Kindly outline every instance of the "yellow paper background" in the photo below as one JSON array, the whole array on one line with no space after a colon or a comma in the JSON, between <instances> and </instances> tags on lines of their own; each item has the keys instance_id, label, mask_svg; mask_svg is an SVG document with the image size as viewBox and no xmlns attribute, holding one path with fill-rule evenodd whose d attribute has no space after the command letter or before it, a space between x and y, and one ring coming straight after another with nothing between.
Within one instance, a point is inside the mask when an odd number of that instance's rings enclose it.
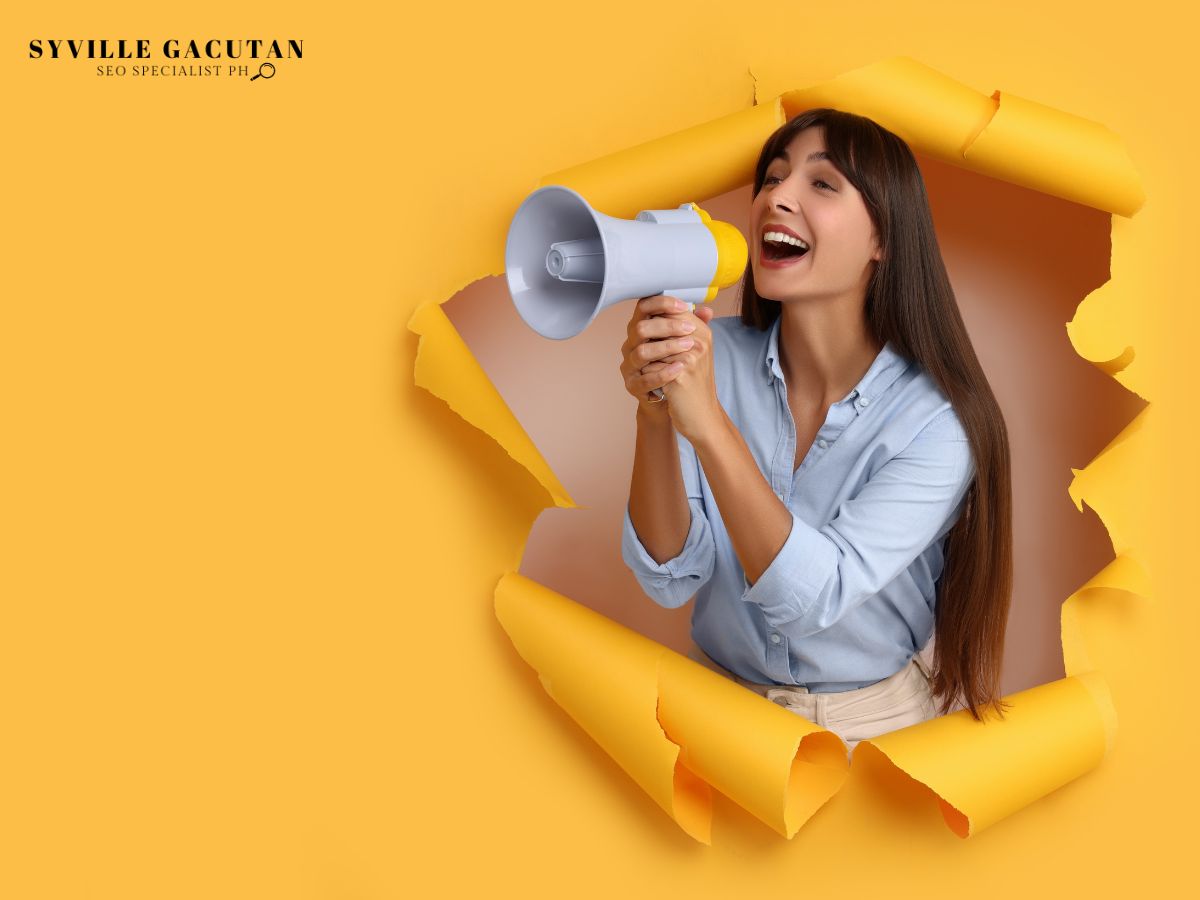
<instances>
[{"instance_id":1,"label":"yellow paper background","mask_svg":"<svg viewBox=\"0 0 1200 900\"><path fill-rule=\"evenodd\" d=\"M547 692L687 834L707 844L711 841L710 785L789 839L840 784L841 772L800 762L812 753L810 733L801 745L796 716L781 731L777 707L737 690L689 660L525 578L505 575L496 592L497 615L521 657L534 668ZM998 90L989 98L908 57L893 57L781 95L754 107L545 177L540 181L574 187L611 214L629 218L639 205L673 209L695 183L700 196L720 194L743 182L765 137L787 116L826 104L871 116L909 141L917 154L930 154L983 175L1130 215L1145 201L1138 177L1118 136L1099 124ZM1083 598L1101 584L1145 599L1150 592L1135 549L1127 548L1057 608L1065 678L1006 693L1006 719L984 728L964 711L871 740L897 770L930 789L954 834L969 837L1095 768L1114 745L1118 717L1103 673L1093 670L1082 633L1093 612ZM439 306L419 308L409 327L421 337L415 380L493 438L541 482L553 503L563 504L558 483L499 393L478 379L479 364ZM1104 452L1068 487L1071 499L1104 506L1122 479ZM1104 322L1071 321L1075 341L1084 348L1107 336ZM1141 428L1140 418L1107 443L1113 452ZM1133 358L1128 351L1118 360L1097 360L1106 373L1116 373ZM1053 233L1029 223L1028 243ZM1009 644L1020 644L1028 636L1009 626ZM528 352L545 358L552 350L539 344ZM987 205L977 205L975 215L992 214ZM510 301L502 289L490 302ZM605 426L589 415L591 431Z\"/></svg>"},{"instance_id":2,"label":"yellow paper background","mask_svg":"<svg viewBox=\"0 0 1200 900\"><path fill-rule=\"evenodd\" d=\"M600 11L549 4L385 11L349 5L309 14L283 4L218 4L171 14L147 4L63 4L9 13L3 65L8 130L3 247L3 578L0 893L9 896L457 896L479 891L588 896L806 891L875 891L904 896L1115 895L1187 884L1194 789L1188 669L1197 617L1191 591L1195 387L1184 347L1196 330L1190 284L1194 154L1189 25L1161 2L1106 16L1094 4L1022 3L974 10L950 4L860 4L853 12L611 3ZM1135 552L1154 577L1151 597L1136 600L1099 582L1081 598L1095 613L1077 620L1092 666L1104 673L1121 720L1116 745L1101 767L964 843L919 795L891 799L855 777L789 843L717 796L712 848L695 845L572 723L557 713L496 622L491 603L497 573L516 568L525 534L547 495L505 452L411 382L417 340L404 326L419 305L451 296L476 269L455 247L467 233L499 252L510 213L540 175L749 107L756 75L789 90L898 53L916 58L985 94L999 89L1106 125L1126 143L1148 197L1133 220L1114 219L1113 288L1092 294L1076 315L1105 321L1088 359L1135 358L1116 378L1154 403L1141 425L1108 459L1120 486L1099 508L1119 553ZM307 57L267 85L103 83L81 62L34 67L21 50L30 37L211 37L303 37ZM1091 469L1075 481L1085 503Z\"/></svg>"}]
</instances>

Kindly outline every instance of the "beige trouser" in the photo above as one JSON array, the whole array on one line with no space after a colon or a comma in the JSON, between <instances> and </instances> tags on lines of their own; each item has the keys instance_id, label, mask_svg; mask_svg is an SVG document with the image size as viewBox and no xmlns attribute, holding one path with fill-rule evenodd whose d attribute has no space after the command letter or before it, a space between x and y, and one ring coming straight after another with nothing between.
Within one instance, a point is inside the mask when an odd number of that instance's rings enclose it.
<instances>
[{"instance_id":1,"label":"beige trouser","mask_svg":"<svg viewBox=\"0 0 1200 900\"><path fill-rule=\"evenodd\" d=\"M915 655L910 662L895 674L876 683L859 689L841 692L810 693L805 686L755 683L744 679L716 663L693 642L688 655L694 660L818 725L839 735L851 752L860 741L933 718L938 714L932 694L929 673L920 654Z\"/></svg>"}]
</instances>

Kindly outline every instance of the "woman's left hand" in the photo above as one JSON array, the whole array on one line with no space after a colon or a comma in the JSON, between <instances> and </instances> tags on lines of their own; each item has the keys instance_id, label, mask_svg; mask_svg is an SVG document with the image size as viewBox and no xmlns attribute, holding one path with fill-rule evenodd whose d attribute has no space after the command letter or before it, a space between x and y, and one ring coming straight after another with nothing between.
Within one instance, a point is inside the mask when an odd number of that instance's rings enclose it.
<instances>
[{"instance_id":1,"label":"woman's left hand","mask_svg":"<svg viewBox=\"0 0 1200 900\"><path fill-rule=\"evenodd\" d=\"M709 324L714 314L712 306L700 305L694 313L681 312L672 316L691 322L696 330L689 335L693 340L693 347L674 355L662 362L682 362L684 366L674 380L662 386L672 423L678 432L692 442L711 433L723 423L724 413L717 396L712 358L712 334Z\"/></svg>"}]
</instances>

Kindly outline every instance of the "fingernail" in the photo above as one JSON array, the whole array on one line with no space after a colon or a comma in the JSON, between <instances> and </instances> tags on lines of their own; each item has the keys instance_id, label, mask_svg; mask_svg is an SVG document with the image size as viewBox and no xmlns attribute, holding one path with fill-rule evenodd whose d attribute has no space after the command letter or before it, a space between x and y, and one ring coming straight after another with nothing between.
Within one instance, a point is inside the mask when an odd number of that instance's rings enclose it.
<instances>
[{"instance_id":1,"label":"fingernail","mask_svg":"<svg viewBox=\"0 0 1200 900\"><path fill-rule=\"evenodd\" d=\"M689 338L680 340L679 345L682 349L687 349L691 348L694 344L693 340Z\"/></svg>"},{"instance_id":2,"label":"fingernail","mask_svg":"<svg viewBox=\"0 0 1200 900\"><path fill-rule=\"evenodd\" d=\"M688 304L682 301L677 299L675 302L675 309L679 310L683 310L687 309Z\"/></svg>"},{"instance_id":3,"label":"fingernail","mask_svg":"<svg viewBox=\"0 0 1200 900\"><path fill-rule=\"evenodd\" d=\"M684 333L690 333L695 330L695 326L690 323L683 323L680 330Z\"/></svg>"}]
</instances>

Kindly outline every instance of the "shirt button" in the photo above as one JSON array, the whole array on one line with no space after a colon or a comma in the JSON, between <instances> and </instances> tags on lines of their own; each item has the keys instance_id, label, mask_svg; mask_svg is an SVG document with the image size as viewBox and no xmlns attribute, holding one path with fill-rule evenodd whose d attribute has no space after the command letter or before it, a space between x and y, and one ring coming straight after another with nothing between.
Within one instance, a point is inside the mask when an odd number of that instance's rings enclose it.
<instances>
[{"instance_id":1,"label":"shirt button","mask_svg":"<svg viewBox=\"0 0 1200 900\"><path fill-rule=\"evenodd\" d=\"M818 447L821 449L826 449L828 445L826 441L823 439L818 441Z\"/></svg>"},{"instance_id":2,"label":"shirt button","mask_svg":"<svg viewBox=\"0 0 1200 900\"><path fill-rule=\"evenodd\" d=\"M862 397L859 401L860 406L864 408L868 406L870 402L868 398Z\"/></svg>"},{"instance_id":3,"label":"shirt button","mask_svg":"<svg viewBox=\"0 0 1200 900\"><path fill-rule=\"evenodd\" d=\"M780 643L781 639L780 635L777 633L771 633L770 638L771 642L776 644Z\"/></svg>"}]
</instances>

